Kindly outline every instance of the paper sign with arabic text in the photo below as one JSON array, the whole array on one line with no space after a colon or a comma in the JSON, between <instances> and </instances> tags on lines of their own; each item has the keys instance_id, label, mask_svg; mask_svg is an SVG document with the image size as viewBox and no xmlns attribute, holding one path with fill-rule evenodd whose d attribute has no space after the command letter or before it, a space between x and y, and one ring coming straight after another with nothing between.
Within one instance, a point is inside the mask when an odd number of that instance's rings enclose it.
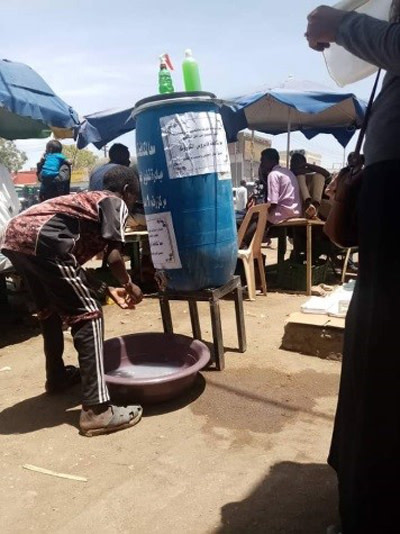
<instances>
[{"instance_id":1,"label":"paper sign with arabic text","mask_svg":"<svg viewBox=\"0 0 400 534\"><path fill-rule=\"evenodd\" d=\"M230 163L225 131L223 125L221 116L214 112L188 112L170 115L160 118L161 132L169 175L171 179L214 173L218 173L218 179L230 179Z\"/></svg>"}]
</instances>

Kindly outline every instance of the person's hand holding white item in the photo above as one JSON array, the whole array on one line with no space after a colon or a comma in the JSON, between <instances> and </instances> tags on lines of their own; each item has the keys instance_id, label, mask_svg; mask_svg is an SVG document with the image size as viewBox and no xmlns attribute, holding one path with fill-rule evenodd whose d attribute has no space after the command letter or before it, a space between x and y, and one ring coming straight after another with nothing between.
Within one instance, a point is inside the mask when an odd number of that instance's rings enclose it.
<instances>
[{"instance_id":1,"label":"person's hand holding white item","mask_svg":"<svg viewBox=\"0 0 400 534\"><path fill-rule=\"evenodd\" d=\"M393 0L343 0L335 4L334 8L324 6L320 6L309 15L309 28L306 35L311 47L315 50L323 52L328 71L333 80L341 87L363 79L377 71L377 66L351 53L341 46L337 45L335 39L341 22L346 14L354 11L381 20L388 21Z\"/></svg>"},{"instance_id":2,"label":"person's hand holding white item","mask_svg":"<svg viewBox=\"0 0 400 534\"><path fill-rule=\"evenodd\" d=\"M311 48L318 51L323 51L331 45L329 44L335 41L337 32L340 24L343 18L346 14L346 11L336 9L326 6L319 6L309 14L307 30L305 35Z\"/></svg>"}]
</instances>

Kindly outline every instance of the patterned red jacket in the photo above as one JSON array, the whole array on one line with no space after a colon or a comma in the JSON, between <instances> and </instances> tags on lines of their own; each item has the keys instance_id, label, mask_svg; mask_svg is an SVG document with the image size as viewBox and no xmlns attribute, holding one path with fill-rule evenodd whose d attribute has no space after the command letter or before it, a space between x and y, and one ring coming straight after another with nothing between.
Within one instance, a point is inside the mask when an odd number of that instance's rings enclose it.
<instances>
[{"instance_id":1,"label":"patterned red jacket","mask_svg":"<svg viewBox=\"0 0 400 534\"><path fill-rule=\"evenodd\" d=\"M124 201L114 193L107 191L91 191L66 195L54 198L30 207L9 221L4 233L1 246L2 249L33 255L61 258L73 254L81 265L103 250L109 242L124 242L124 230L129 211Z\"/></svg>"}]
</instances>

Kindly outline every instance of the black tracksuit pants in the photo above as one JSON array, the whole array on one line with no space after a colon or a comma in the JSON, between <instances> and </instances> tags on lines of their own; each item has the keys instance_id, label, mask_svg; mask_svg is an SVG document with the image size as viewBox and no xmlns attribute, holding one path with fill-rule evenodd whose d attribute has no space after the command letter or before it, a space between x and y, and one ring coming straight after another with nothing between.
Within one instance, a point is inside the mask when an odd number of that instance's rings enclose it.
<instances>
[{"instance_id":1,"label":"black tracksuit pants","mask_svg":"<svg viewBox=\"0 0 400 534\"><path fill-rule=\"evenodd\" d=\"M38 316L41 323L46 361L46 370L47 380L56 382L65 374L63 358L64 341L62 327L63 322L70 324L74 345L78 353L82 381L82 405L94 405L109 401L109 394L104 380L103 357L103 317L101 305L95 293L91 288L84 271L72 255L62 259L27 255L3 249L4 254L9 257L15 268L24 278L38 310Z\"/></svg>"}]
</instances>

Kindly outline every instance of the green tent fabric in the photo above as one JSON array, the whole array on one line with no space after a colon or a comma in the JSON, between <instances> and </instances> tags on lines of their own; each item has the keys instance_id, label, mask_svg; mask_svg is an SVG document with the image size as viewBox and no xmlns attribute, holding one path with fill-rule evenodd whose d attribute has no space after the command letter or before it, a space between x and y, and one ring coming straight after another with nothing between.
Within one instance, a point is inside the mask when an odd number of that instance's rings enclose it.
<instances>
[{"instance_id":1,"label":"green tent fabric","mask_svg":"<svg viewBox=\"0 0 400 534\"><path fill-rule=\"evenodd\" d=\"M4 108L0 108L0 137L11 140L18 139L41 138L45 138L51 135L51 129L42 122L28 117L23 117L11 112Z\"/></svg>"}]
</instances>

